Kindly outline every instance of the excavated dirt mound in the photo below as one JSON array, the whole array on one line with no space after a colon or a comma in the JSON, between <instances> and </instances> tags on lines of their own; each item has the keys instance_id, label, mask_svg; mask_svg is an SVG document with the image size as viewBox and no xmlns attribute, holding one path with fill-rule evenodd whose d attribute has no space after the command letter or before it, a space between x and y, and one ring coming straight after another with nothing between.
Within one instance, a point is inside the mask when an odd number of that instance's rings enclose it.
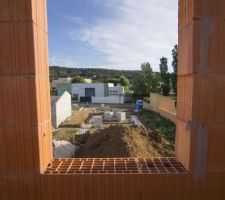
<instances>
[{"instance_id":1,"label":"excavated dirt mound","mask_svg":"<svg viewBox=\"0 0 225 200\"><path fill-rule=\"evenodd\" d=\"M158 157L162 156L157 152L151 144L149 139L144 130L138 127L134 127L129 125L112 125L107 128L97 130L96 132L90 135L86 142L76 153L76 157L134 157Z\"/></svg>"}]
</instances>

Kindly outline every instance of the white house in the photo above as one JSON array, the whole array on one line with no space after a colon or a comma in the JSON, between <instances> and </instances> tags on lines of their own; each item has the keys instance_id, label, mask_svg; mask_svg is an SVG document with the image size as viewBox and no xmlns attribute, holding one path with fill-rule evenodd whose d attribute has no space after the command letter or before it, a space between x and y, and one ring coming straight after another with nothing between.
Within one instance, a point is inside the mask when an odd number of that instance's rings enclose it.
<instances>
[{"instance_id":1,"label":"white house","mask_svg":"<svg viewBox=\"0 0 225 200\"><path fill-rule=\"evenodd\" d=\"M124 92L124 87L119 85L115 86L109 86L108 91L108 95L111 96L120 96L124 95L125 91Z\"/></svg>"},{"instance_id":2,"label":"white house","mask_svg":"<svg viewBox=\"0 0 225 200\"><path fill-rule=\"evenodd\" d=\"M58 128L59 125L69 117L70 117L72 113L71 96L67 91L60 96L51 96L51 107L52 123L53 127Z\"/></svg>"},{"instance_id":3,"label":"white house","mask_svg":"<svg viewBox=\"0 0 225 200\"><path fill-rule=\"evenodd\" d=\"M114 84L110 83L92 83L88 84L84 83L76 83L71 85L72 88L71 89L73 98L76 98L79 102L83 102L102 103L107 103L123 104L124 102L124 87L122 86L114 86Z\"/></svg>"},{"instance_id":4,"label":"white house","mask_svg":"<svg viewBox=\"0 0 225 200\"><path fill-rule=\"evenodd\" d=\"M72 89L71 87L72 94L73 96L76 95L80 98L81 97L93 97L91 96L103 97L107 95L106 93L106 89L104 88L108 87L107 84L101 83L75 83L71 85Z\"/></svg>"}]
</instances>

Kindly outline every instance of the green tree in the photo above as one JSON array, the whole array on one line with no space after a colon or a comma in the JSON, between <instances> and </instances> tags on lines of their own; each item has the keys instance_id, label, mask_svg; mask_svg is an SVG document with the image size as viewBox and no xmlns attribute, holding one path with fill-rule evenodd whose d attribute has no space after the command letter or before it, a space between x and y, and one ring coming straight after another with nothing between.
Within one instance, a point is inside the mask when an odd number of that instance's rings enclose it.
<instances>
[{"instance_id":1,"label":"green tree","mask_svg":"<svg viewBox=\"0 0 225 200\"><path fill-rule=\"evenodd\" d=\"M141 65L141 67L143 78L147 85L148 92L157 92L158 82L156 78L155 73L154 74L151 66L150 63L146 62Z\"/></svg>"},{"instance_id":2,"label":"green tree","mask_svg":"<svg viewBox=\"0 0 225 200\"><path fill-rule=\"evenodd\" d=\"M103 81L106 83L113 83L115 87L119 82L117 78L110 78L106 80Z\"/></svg>"},{"instance_id":3,"label":"green tree","mask_svg":"<svg viewBox=\"0 0 225 200\"><path fill-rule=\"evenodd\" d=\"M118 83L123 86L124 86L125 90L128 91L129 89L129 80L124 76L120 76L119 80L118 78Z\"/></svg>"},{"instance_id":4,"label":"green tree","mask_svg":"<svg viewBox=\"0 0 225 200\"><path fill-rule=\"evenodd\" d=\"M162 82L162 91L163 95L167 96L169 94L170 90L170 74L168 72L168 61L166 57L162 57L160 60L160 71Z\"/></svg>"},{"instance_id":5,"label":"green tree","mask_svg":"<svg viewBox=\"0 0 225 200\"><path fill-rule=\"evenodd\" d=\"M141 71L135 76L133 81L132 82L132 86L131 88L133 91L134 96L143 97L147 97L149 96L149 92L157 92L159 83L157 74L153 72L151 65L147 62L146 62L141 65Z\"/></svg>"},{"instance_id":6,"label":"green tree","mask_svg":"<svg viewBox=\"0 0 225 200\"><path fill-rule=\"evenodd\" d=\"M172 56L173 60L172 63L173 69L173 73L171 75L171 79L173 90L174 88L175 95L177 95L177 76L178 60L178 45L175 45L173 50L172 51Z\"/></svg>"},{"instance_id":7,"label":"green tree","mask_svg":"<svg viewBox=\"0 0 225 200\"><path fill-rule=\"evenodd\" d=\"M72 83L85 83L85 79L83 77L79 76L75 76L72 80Z\"/></svg>"},{"instance_id":8,"label":"green tree","mask_svg":"<svg viewBox=\"0 0 225 200\"><path fill-rule=\"evenodd\" d=\"M133 96L140 97L144 97L149 96L149 93L148 86L144 79L143 74L142 72L138 73L134 78L131 86L131 88L133 91Z\"/></svg>"}]
</instances>

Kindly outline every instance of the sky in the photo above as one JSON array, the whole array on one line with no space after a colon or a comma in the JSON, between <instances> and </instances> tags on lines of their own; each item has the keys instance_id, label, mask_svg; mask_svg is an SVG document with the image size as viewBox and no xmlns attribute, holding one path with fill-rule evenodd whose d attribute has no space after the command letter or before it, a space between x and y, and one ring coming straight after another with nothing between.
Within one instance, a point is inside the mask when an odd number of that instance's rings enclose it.
<instances>
[{"instance_id":1,"label":"sky","mask_svg":"<svg viewBox=\"0 0 225 200\"><path fill-rule=\"evenodd\" d=\"M49 53L50 65L70 67L93 67L113 69L127 69L129 70L140 69L140 65L144 62L150 62L154 71L159 71L159 63L162 56L167 57L170 70L172 69L171 64L172 61L171 52L178 39L178 0L48 0L48 22L49 44Z\"/></svg>"}]
</instances>

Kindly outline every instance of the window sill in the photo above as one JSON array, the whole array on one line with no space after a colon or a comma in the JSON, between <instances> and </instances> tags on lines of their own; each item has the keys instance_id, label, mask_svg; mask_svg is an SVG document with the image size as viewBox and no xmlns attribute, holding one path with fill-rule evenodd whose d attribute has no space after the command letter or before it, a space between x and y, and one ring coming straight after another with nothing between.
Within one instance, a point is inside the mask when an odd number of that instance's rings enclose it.
<instances>
[{"instance_id":1,"label":"window sill","mask_svg":"<svg viewBox=\"0 0 225 200\"><path fill-rule=\"evenodd\" d=\"M137 158L139 159L133 158L77 158L75 159L55 159L49 164L44 173L49 175L64 174L72 174L70 175L77 174L172 174L187 173L187 171L180 163L176 158Z\"/></svg>"}]
</instances>

